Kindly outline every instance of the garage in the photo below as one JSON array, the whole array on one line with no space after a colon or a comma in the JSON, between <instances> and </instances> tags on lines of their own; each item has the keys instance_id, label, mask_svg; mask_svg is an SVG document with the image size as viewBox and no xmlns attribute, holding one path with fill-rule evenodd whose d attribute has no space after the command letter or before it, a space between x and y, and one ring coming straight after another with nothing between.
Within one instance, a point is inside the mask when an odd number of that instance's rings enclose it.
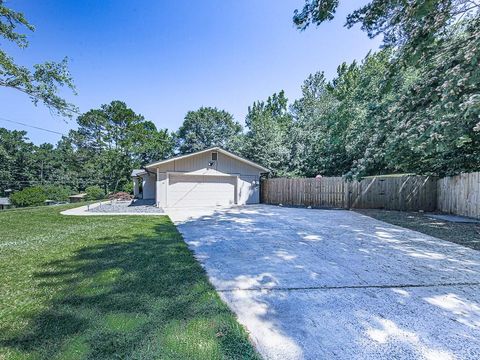
<instances>
[{"instance_id":1,"label":"garage","mask_svg":"<svg viewBox=\"0 0 480 360\"><path fill-rule=\"evenodd\" d=\"M169 179L167 189L167 207L182 208L180 207L211 206L229 206L236 203L236 195L237 177L228 175L202 175L180 174L169 174Z\"/></svg>"},{"instance_id":2,"label":"garage","mask_svg":"<svg viewBox=\"0 0 480 360\"><path fill-rule=\"evenodd\" d=\"M260 202L260 178L268 174L268 169L247 159L241 157L219 147L212 147L198 152L182 155L148 164L142 169L134 169L132 173L134 194L135 198L154 199L157 207L166 208L210 207L255 204Z\"/></svg>"}]
</instances>

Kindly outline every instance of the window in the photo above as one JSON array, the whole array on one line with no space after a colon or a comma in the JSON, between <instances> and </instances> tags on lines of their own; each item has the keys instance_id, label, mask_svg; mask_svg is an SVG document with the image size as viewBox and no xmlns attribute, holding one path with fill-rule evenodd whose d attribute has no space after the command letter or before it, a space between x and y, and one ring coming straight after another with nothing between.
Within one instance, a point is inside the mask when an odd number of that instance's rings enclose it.
<instances>
[{"instance_id":1,"label":"window","mask_svg":"<svg viewBox=\"0 0 480 360\"><path fill-rule=\"evenodd\" d=\"M218 155L218 153L216 152L212 152L211 155L211 160L213 161L217 161Z\"/></svg>"}]
</instances>

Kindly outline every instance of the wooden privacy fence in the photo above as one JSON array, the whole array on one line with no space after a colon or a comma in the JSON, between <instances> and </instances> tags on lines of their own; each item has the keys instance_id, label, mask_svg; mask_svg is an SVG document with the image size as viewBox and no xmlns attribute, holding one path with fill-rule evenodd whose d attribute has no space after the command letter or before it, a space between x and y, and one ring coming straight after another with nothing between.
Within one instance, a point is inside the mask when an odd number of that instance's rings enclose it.
<instances>
[{"instance_id":1,"label":"wooden privacy fence","mask_svg":"<svg viewBox=\"0 0 480 360\"><path fill-rule=\"evenodd\" d=\"M420 210L429 211L434 211L436 207L437 188L436 184L437 178L429 176L405 176L383 177L379 176L364 179L360 181L353 181L349 183L349 204L348 208L381 209L407 211L416 211Z\"/></svg>"},{"instance_id":2,"label":"wooden privacy fence","mask_svg":"<svg viewBox=\"0 0 480 360\"><path fill-rule=\"evenodd\" d=\"M472 217L480 218L480 172L473 172L475 173L461 174L456 176L443 178L438 180L437 187L438 196L437 201L437 208L439 211Z\"/></svg>"},{"instance_id":3,"label":"wooden privacy fence","mask_svg":"<svg viewBox=\"0 0 480 360\"><path fill-rule=\"evenodd\" d=\"M392 210L415 211L419 210L432 211L436 210L437 194L437 178L427 176L403 176L387 177L377 176L366 178L360 181L348 181L340 177L306 178L289 179L285 178L267 179L262 181L262 202L269 204L279 204L299 206L346 208L378 208Z\"/></svg>"},{"instance_id":4,"label":"wooden privacy fence","mask_svg":"<svg viewBox=\"0 0 480 360\"><path fill-rule=\"evenodd\" d=\"M263 180L261 186L262 202L269 204L280 204L298 206L327 207L345 207L345 186L346 182L340 177L325 177L320 180L313 178L276 178Z\"/></svg>"}]
</instances>

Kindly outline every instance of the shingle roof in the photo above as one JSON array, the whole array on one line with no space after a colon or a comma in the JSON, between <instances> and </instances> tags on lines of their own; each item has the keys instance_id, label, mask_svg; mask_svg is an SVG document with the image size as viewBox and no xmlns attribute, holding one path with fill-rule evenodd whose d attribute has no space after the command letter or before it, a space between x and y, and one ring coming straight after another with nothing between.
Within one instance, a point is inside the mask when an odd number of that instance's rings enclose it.
<instances>
[{"instance_id":1,"label":"shingle roof","mask_svg":"<svg viewBox=\"0 0 480 360\"><path fill-rule=\"evenodd\" d=\"M83 198L88 194L84 193L79 193L81 194L70 195L69 198Z\"/></svg>"},{"instance_id":2,"label":"shingle roof","mask_svg":"<svg viewBox=\"0 0 480 360\"><path fill-rule=\"evenodd\" d=\"M131 174L132 177L135 177L141 174L145 173L145 170L141 169L134 169Z\"/></svg>"}]
</instances>

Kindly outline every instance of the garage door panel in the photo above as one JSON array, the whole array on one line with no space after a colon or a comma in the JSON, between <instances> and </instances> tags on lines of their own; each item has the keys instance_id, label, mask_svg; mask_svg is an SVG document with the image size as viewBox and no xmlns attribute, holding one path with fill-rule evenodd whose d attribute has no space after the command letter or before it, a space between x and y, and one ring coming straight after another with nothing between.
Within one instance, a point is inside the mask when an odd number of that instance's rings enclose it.
<instances>
[{"instance_id":1,"label":"garage door panel","mask_svg":"<svg viewBox=\"0 0 480 360\"><path fill-rule=\"evenodd\" d=\"M168 207L223 206L231 205L235 203L235 187L236 177L211 176L191 175L170 175L169 185L167 191L167 201Z\"/></svg>"}]
</instances>

